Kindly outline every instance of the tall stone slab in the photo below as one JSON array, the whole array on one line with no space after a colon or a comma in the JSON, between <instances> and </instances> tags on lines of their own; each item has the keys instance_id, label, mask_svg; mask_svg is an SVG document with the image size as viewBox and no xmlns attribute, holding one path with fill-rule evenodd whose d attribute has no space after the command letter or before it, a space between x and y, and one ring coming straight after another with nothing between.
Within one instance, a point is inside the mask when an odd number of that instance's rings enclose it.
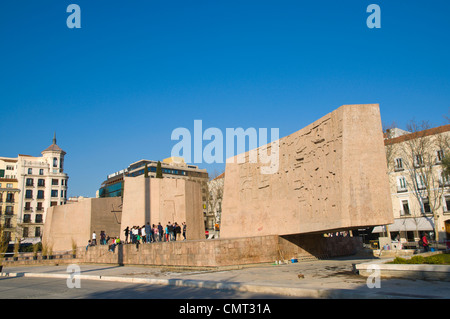
<instances>
[{"instance_id":1,"label":"tall stone slab","mask_svg":"<svg viewBox=\"0 0 450 319\"><path fill-rule=\"evenodd\" d=\"M165 227L168 222L181 224L186 221L188 239L203 239L205 235L203 216L201 190L201 186L198 182L180 179L162 178L146 178L143 176L125 177L124 182L124 195L121 225L123 230L127 227L142 226L148 223L157 225L159 223ZM124 239L123 231L120 238Z\"/></svg>"},{"instance_id":2,"label":"tall stone slab","mask_svg":"<svg viewBox=\"0 0 450 319\"><path fill-rule=\"evenodd\" d=\"M244 162L238 162L239 155L227 160L225 175L224 194L222 209L221 238L252 236L297 234L349 229L393 223L393 215L389 188L380 114L378 103L365 105L344 105L304 128L279 140L278 170L272 174L263 174L261 168L267 164L249 162L249 152L244 154ZM270 145L259 147L257 151L273 151Z\"/></svg>"},{"instance_id":3,"label":"tall stone slab","mask_svg":"<svg viewBox=\"0 0 450 319\"><path fill-rule=\"evenodd\" d=\"M44 228L42 242L47 246L52 247L53 251L64 251L71 250L73 243L80 247L85 247L95 231L97 236L97 243L99 243L101 231L105 231L107 235L112 237L119 236L120 231L121 211L121 197L113 197L111 198L87 198L79 202L70 204L53 206L48 208Z\"/></svg>"}]
</instances>

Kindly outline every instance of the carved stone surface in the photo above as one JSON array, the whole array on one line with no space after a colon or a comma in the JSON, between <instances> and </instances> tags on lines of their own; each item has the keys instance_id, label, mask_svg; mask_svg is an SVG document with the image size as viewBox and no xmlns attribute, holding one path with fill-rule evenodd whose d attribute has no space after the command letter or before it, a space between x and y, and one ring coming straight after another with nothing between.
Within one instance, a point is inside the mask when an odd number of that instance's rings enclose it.
<instances>
[{"instance_id":1,"label":"carved stone surface","mask_svg":"<svg viewBox=\"0 0 450 319\"><path fill-rule=\"evenodd\" d=\"M249 162L249 152L235 156L233 164L227 161L226 167L221 229L221 237L232 237L293 234L347 229L392 223L393 219L392 205L390 198L381 122L378 103L366 105L344 105L304 128L279 140L279 170L273 174L261 174L261 167L268 164ZM246 160L242 164L237 160L237 156L244 156ZM269 145L258 148L259 150L272 149Z\"/></svg>"}]
</instances>

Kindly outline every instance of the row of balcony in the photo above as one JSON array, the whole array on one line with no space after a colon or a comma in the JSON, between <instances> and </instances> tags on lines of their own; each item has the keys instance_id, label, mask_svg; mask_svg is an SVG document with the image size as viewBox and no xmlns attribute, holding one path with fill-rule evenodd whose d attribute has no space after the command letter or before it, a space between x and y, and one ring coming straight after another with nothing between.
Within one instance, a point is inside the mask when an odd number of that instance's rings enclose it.
<instances>
[{"instance_id":1,"label":"row of balcony","mask_svg":"<svg viewBox=\"0 0 450 319\"><path fill-rule=\"evenodd\" d=\"M35 183L33 182L27 182L25 185L25 187L34 187L35 185ZM45 182L44 182L39 183L38 181L37 187L46 187ZM54 183L50 184L53 186L62 186L63 188L67 188L67 185L61 185Z\"/></svg>"},{"instance_id":2,"label":"row of balcony","mask_svg":"<svg viewBox=\"0 0 450 319\"><path fill-rule=\"evenodd\" d=\"M4 201L0 198L0 204L4 202L6 203L16 204L14 203L16 203L14 199L14 198L9 199L5 199Z\"/></svg>"},{"instance_id":3,"label":"row of balcony","mask_svg":"<svg viewBox=\"0 0 450 319\"><path fill-rule=\"evenodd\" d=\"M43 221L42 214L36 214L35 216L34 223L38 223L39 224L43 223ZM23 223L28 223L26 224L33 223L31 220L31 215L27 214L24 214Z\"/></svg>"}]
</instances>

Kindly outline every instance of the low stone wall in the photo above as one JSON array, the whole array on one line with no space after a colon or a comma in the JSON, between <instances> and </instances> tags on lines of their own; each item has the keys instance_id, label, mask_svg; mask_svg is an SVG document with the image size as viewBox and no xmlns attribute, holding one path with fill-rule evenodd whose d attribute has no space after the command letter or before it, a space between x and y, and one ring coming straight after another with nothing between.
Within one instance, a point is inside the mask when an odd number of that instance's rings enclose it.
<instances>
[{"instance_id":1,"label":"low stone wall","mask_svg":"<svg viewBox=\"0 0 450 319\"><path fill-rule=\"evenodd\" d=\"M380 278L403 278L414 279L429 280L450 281L450 265L416 264L387 264L395 258L386 258L388 259L374 260L375 261L360 264L353 266L359 275L366 277L373 276L375 271L379 271ZM433 255L429 253L419 254L423 256ZM433 253L438 255L439 252Z\"/></svg>"},{"instance_id":2,"label":"low stone wall","mask_svg":"<svg viewBox=\"0 0 450 319\"><path fill-rule=\"evenodd\" d=\"M20 266L44 265L66 264L79 263L83 261L79 257L84 255L79 253L82 251L79 249L75 256L74 256L72 252L56 253L51 256L44 256L40 253L34 255L34 253L19 253L18 258L11 257L7 257L2 260L2 264L4 268Z\"/></svg>"},{"instance_id":3,"label":"low stone wall","mask_svg":"<svg viewBox=\"0 0 450 319\"><path fill-rule=\"evenodd\" d=\"M123 244L116 246L115 252L110 252L108 245L98 245L94 247L78 247L75 258L70 251L57 253L50 259L44 259L39 253L35 260L32 253L21 253L19 258L15 261L12 257L2 261L5 267L23 265L88 263L161 266L207 268L214 267L225 267L264 263L273 263L280 260L289 260L293 258L323 258L350 255L355 254L362 245L360 239L356 237L340 237L326 238L320 235L293 235L285 236L270 235L266 236L204 240L197 240L140 244L138 250L134 244Z\"/></svg>"},{"instance_id":4,"label":"low stone wall","mask_svg":"<svg viewBox=\"0 0 450 319\"><path fill-rule=\"evenodd\" d=\"M288 260L292 258L307 257L315 257L320 258L350 255L356 253L361 242L357 237L341 237L327 238L317 235L294 235L283 237L272 235L253 237L171 242L164 242L139 245L138 250L134 244L124 244L117 246L114 253L109 251L107 245L91 247L84 253L82 260L87 263L98 263L132 265L144 265L186 267L221 267L262 263L272 263L277 260Z\"/></svg>"}]
</instances>

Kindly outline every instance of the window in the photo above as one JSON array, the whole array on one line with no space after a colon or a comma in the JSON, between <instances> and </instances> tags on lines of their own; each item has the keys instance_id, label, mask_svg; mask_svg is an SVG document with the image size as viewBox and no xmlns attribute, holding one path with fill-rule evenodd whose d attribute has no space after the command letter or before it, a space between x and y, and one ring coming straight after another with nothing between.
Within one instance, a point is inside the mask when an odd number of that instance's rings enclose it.
<instances>
[{"instance_id":1,"label":"window","mask_svg":"<svg viewBox=\"0 0 450 319\"><path fill-rule=\"evenodd\" d=\"M57 202L53 201L50 203L50 206L56 206L57 204Z\"/></svg>"},{"instance_id":2,"label":"window","mask_svg":"<svg viewBox=\"0 0 450 319\"><path fill-rule=\"evenodd\" d=\"M37 223L41 223L43 222L42 219L42 214L36 214L35 218L35 222Z\"/></svg>"},{"instance_id":3,"label":"window","mask_svg":"<svg viewBox=\"0 0 450 319\"><path fill-rule=\"evenodd\" d=\"M395 161L395 170L403 170L403 165L402 158L396 158Z\"/></svg>"},{"instance_id":4,"label":"window","mask_svg":"<svg viewBox=\"0 0 450 319\"><path fill-rule=\"evenodd\" d=\"M31 215L29 214L24 214L23 221L25 223L30 223L31 221Z\"/></svg>"},{"instance_id":5,"label":"window","mask_svg":"<svg viewBox=\"0 0 450 319\"><path fill-rule=\"evenodd\" d=\"M39 175L44 175L44 169L40 169L39 171Z\"/></svg>"},{"instance_id":6,"label":"window","mask_svg":"<svg viewBox=\"0 0 450 319\"><path fill-rule=\"evenodd\" d=\"M43 202L38 202L37 205L36 209L38 210L36 211L42 211L43 210L42 203Z\"/></svg>"},{"instance_id":7,"label":"window","mask_svg":"<svg viewBox=\"0 0 450 319\"><path fill-rule=\"evenodd\" d=\"M6 170L14 170L14 167L9 165L7 165L6 168Z\"/></svg>"},{"instance_id":8,"label":"window","mask_svg":"<svg viewBox=\"0 0 450 319\"><path fill-rule=\"evenodd\" d=\"M51 197L58 197L58 190L51 190Z\"/></svg>"},{"instance_id":9,"label":"window","mask_svg":"<svg viewBox=\"0 0 450 319\"><path fill-rule=\"evenodd\" d=\"M52 185L58 185L58 179L52 179Z\"/></svg>"},{"instance_id":10,"label":"window","mask_svg":"<svg viewBox=\"0 0 450 319\"><path fill-rule=\"evenodd\" d=\"M445 184L445 186L450 184L450 176L445 174L443 171L440 174L441 176L439 180L439 182L440 186L444 186ZM450 207L449 208L450 210Z\"/></svg>"},{"instance_id":11,"label":"window","mask_svg":"<svg viewBox=\"0 0 450 319\"><path fill-rule=\"evenodd\" d=\"M5 209L5 214L10 215L12 215L14 213L13 206L6 206Z\"/></svg>"},{"instance_id":12,"label":"window","mask_svg":"<svg viewBox=\"0 0 450 319\"><path fill-rule=\"evenodd\" d=\"M64 161L63 158L60 158L60 169L62 170L63 169L63 165Z\"/></svg>"},{"instance_id":13,"label":"window","mask_svg":"<svg viewBox=\"0 0 450 319\"><path fill-rule=\"evenodd\" d=\"M438 150L437 153L436 161L439 163L442 162L443 158L444 158L444 154L443 150Z\"/></svg>"},{"instance_id":14,"label":"window","mask_svg":"<svg viewBox=\"0 0 450 319\"><path fill-rule=\"evenodd\" d=\"M25 198L30 199L33 197L33 191L31 190L26 190L25 197Z\"/></svg>"},{"instance_id":15,"label":"window","mask_svg":"<svg viewBox=\"0 0 450 319\"><path fill-rule=\"evenodd\" d=\"M0 178L6 177L5 176L5 170L4 169L0 169Z\"/></svg>"},{"instance_id":16,"label":"window","mask_svg":"<svg viewBox=\"0 0 450 319\"><path fill-rule=\"evenodd\" d=\"M38 190L37 197L37 199L44 199L44 191L42 190Z\"/></svg>"},{"instance_id":17,"label":"window","mask_svg":"<svg viewBox=\"0 0 450 319\"><path fill-rule=\"evenodd\" d=\"M31 178L27 178L26 181L26 186L33 186L33 179Z\"/></svg>"},{"instance_id":18,"label":"window","mask_svg":"<svg viewBox=\"0 0 450 319\"><path fill-rule=\"evenodd\" d=\"M29 231L28 227L24 227L23 230L23 236L24 238L28 237L28 229Z\"/></svg>"},{"instance_id":19,"label":"window","mask_svg":"<svg viewBox=\"0 0 450 319\"><path fill-rule=\"evenodd\" d=\"M30 211L31 209L31 202L26 202L25 205L25 209L24 207L25 211Z\"/></svg>"},{"instance_id":20,"label":"window","mask_svg":"<svg viewBox=\"0 0 450 319\"><path fill-rule=\"evenodd\" d=\"M28 174L32 174L32 168L28 168Z\"/></svg>"},{"instance_id":21,"label":"window","mask_svg":"<svg viewBox=\"0 0 450 319\"><path fill-rule=\"evenodd\" d=\"M427 188L426 187L426 181L427 181L426 177L422 175L418 175L416 179L417 183L417 186L419 190Z\"/></svg>"},{"instance_id":22,"label":"window","mask_svg":"<svg viewBox=\"0 0 450 319\"><path fill-rule=\"evenodd\" d=\"M36 227L35 230L35 237L40 237L41 235L41 227Z\"/></svg>"},{"instance_id":23,"label":"window","mask_svg":"<svg viewBox=\"0 0 450 319\"><path fill-rule=\"evenodd\" d=\"M450 196L445 196L446 210L446 211L450 211Z\"/></svg>"},{"instance_id":24,"label":"window","mask_svg":"<svg viewBox=\"0 0 450 319\"><path fill-rule=\"evenodd\" d=\"M401 215L410 215L408 200L402 200L402 208Z\"/></svg>"},{"instance_id":25,"label":"window","mask_svg":"<svg viewBox=\"0 0 450 319\"><path fill-rule=\"evenodd\" d=\"M5 202L14 203L14 193L7 193L6 200L7 201Z\"/></svg>"},{"instance_id":26,"label":"window","mask_svg":"<svg viewBox=\"0 0 450 319\"><path fill-rule=\"evenodd\" d=\"M406 181L405 177L402 176L398 178L398 192L403 192L407 191L407 188Z\"/></svg>"},{"instance_id":27,"label":"window","mask_svg":"<svg viewBox=\"0 0 450 319\"><path fill-rule=\"evenodd\" d=\"M13 188L13 184L11 183L7 183L6 186L8 188Z\"/></svg>"},{"instance_id":28,"label":"window","mask_svg":"<svg viewBox=\"0 0 450 319\"><path fill-rule=\"evenodd\" d=\"M427 198L423 198L425 199L422 199L423 208L423 212L426 213L431 213L431 208L429 203L429 199Z\"/></svg>"},{"instance_id":29,"label":"window","mask_svg":"<svg viewBox=\"0 0 450 319\"><path fill-rule=\"evenodd\" d=\"M43 179L38 179L38 186L45 186L45 180Z\"/></svg>"},{"instance_id":30,"label":"window","mask_svg":"<svg viewBox=\"0 0 450 319\"><path fill-rule=\"evenodd\" d=\"M414 159L414 165L417 167L423 166L424 164L423 160L423 156L421 154L417 154Z\"/></svg>"},{"instance_id":31,"label":"window","mask_svg":"<svg viewBox=\"0 0 450 319\"><path fill-rule=\"evenodd\" d=\"M58 163L58 160L55 156L53 159L53 167L57 167Z\"/></svg>"}]
</instances>

